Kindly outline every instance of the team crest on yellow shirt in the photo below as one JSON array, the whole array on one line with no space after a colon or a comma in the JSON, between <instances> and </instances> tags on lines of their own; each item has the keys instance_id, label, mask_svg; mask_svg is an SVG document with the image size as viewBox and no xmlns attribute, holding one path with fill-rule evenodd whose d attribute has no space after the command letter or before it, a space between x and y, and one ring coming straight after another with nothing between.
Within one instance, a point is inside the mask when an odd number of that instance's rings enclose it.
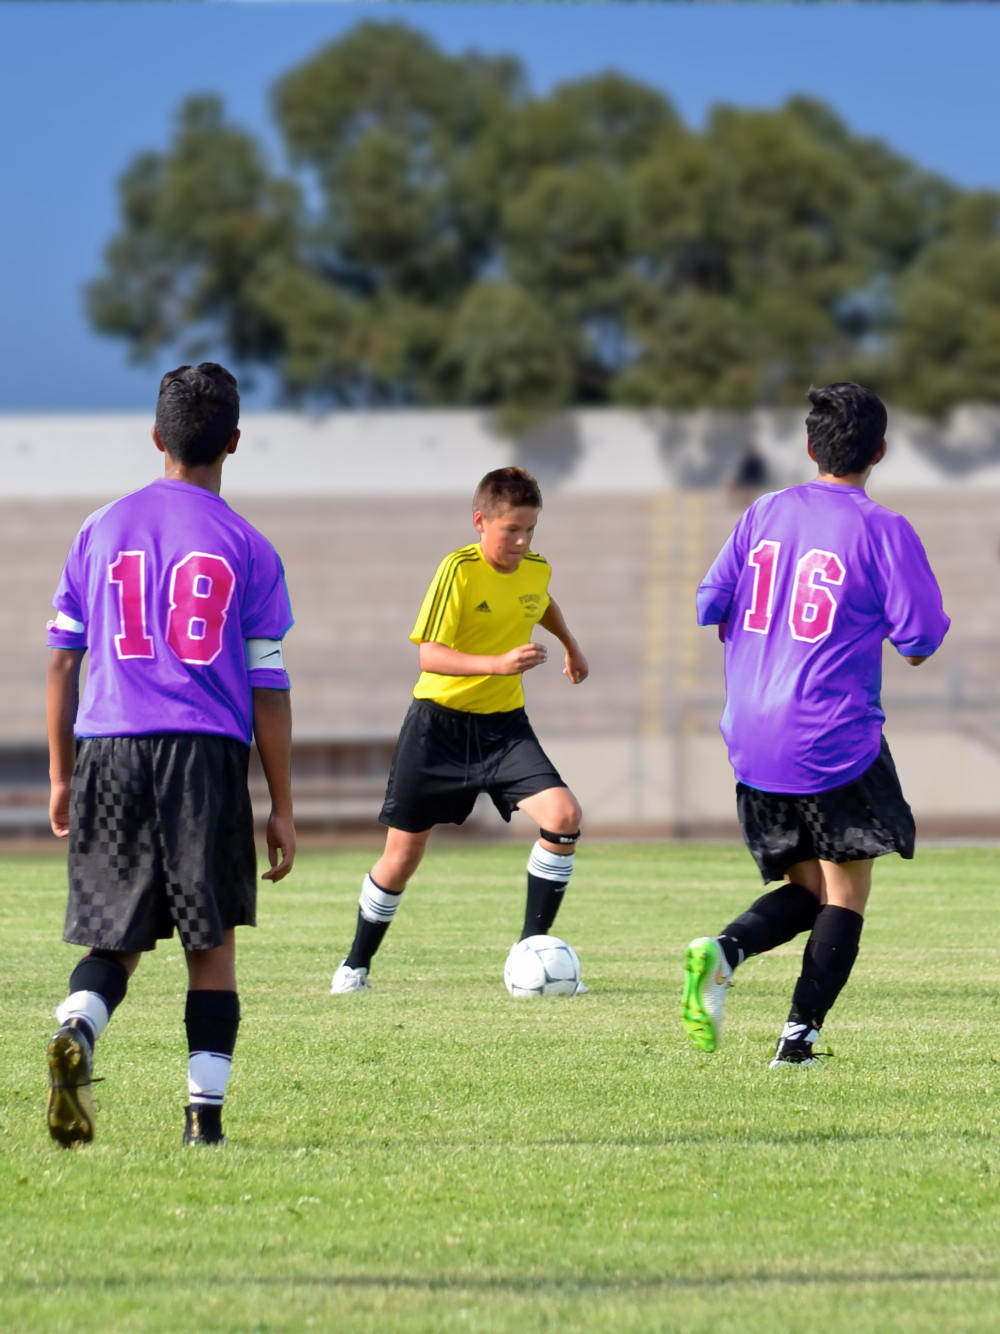
<instances>
[{"instance_id":1,"label":"team crest on yellow shirt","mask_svg":"<svg viewBox=\"0 0 1000 1334\"><path fill-rule=\"evenodd\" d=\"M524 607L526 616L536 616L541 600L541 595L537 593L528 593L520 596L519 600Z\"/></svg>"}]
</instances>

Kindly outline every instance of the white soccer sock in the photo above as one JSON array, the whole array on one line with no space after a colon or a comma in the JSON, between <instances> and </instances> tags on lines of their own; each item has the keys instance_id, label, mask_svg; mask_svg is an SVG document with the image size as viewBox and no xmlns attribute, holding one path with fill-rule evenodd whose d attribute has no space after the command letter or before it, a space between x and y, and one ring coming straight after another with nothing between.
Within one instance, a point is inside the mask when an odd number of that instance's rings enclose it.
<instances>
[{"instance_id":1,"label":"white soccer sock","mask_svg":"<svg viewBox=\"0 0 1000 1334\"><path fill-rule=\"evenodd\" d=\"M95 1041L101 1036L109 1021L109 1012L104 998L98 993L86 989L71 994L56 1008L55 1015L61 1025L68 1023L71 1019L83 1019L93 1032Z\"/></svg>"},{"instance_id":2,"label":"white soccer sock","mask_svg":"<svg viewBox=\"0 0 1000 1334\"><path fill-rule=\"evenodd\" d=\"M402 896L402 892L392 893L381 888L366 873L359 897L359 906L362 917L369 922L388 924L392 921Z\"/></svg>"},{"instance_id":3,"label":"white soccer sock","mask_svg":"<svg viewBox=\"0 0 1000 1334\"><path fill-rule=\"evenodd\" d=\"M564 888L569 881L572 873L575 857L574 853L565 854L555 853L542 846L541 841L536 841L530 852L527 867L529 874L554 883L554 887L560 885Z\"/></svg>"},{"instance_id":4,"label":"white soccer sock","mask_svg":"<svg viewBox=\"0 0 1000 1334\"><path fill-rule=\"evenodd\" d=\"M189 1100L192 1105L222 1105L231 1069L232 1058L228 1055L207 1051L194 1051L189 1053L188 1064L188 1080Z\"/></svg>"}]
</instances>

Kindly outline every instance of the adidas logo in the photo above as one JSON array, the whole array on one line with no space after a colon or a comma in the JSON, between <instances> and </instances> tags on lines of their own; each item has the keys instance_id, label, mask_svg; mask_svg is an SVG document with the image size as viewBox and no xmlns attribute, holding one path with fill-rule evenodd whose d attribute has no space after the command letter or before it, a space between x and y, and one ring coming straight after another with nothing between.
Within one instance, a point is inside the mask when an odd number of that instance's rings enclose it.
<instances>
[{"instance_id":1,"label":"adidas logo","mask_svg":"<svg viewBox=\"0 0 1000 1334\"><path fill-rule=\"evenodd\" d=\"M479 612L491 613L491 610L486 599L475 607L475 610Z\"/></svg>"}]
</instances>

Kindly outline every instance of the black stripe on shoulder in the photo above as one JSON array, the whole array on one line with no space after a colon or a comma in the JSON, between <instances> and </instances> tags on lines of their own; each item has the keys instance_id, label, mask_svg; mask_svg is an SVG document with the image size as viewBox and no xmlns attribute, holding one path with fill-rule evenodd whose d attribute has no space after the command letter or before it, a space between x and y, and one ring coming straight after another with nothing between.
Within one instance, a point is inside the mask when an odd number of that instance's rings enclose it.
<instances>
[{"instance_id":1,"label":"black stripe on shoulder","mask_svg":"<svg viewBox=\"0 0 1000 1334\"><path fill-rule=\"evenodd\" d=\"M463 564L479 559L479 548L475 544L453 553L445 560L438 578L433 598L422 626L418 628L419 637L423 640L433 640L442 620L445 608L458 570Z\"/></svg>"}]
</instances>

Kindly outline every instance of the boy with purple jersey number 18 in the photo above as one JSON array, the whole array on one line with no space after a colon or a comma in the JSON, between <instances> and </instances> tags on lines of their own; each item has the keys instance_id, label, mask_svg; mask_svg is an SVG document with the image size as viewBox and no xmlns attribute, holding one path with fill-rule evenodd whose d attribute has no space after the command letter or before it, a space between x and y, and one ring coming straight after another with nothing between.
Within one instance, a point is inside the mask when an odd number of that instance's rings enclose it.
<instances>
[{"instance_id":1,"label":"boy with purple jersey number 18","mask_svg":"<svg viewBox=\"0 0 1000 1334\"><path fill-rule=\"evenodd\" d=\"M821 1054L815 1045L825 1018L847 981L857 955L875 856L895 852L912 859L916 829L884 737L880 696L883 639L916 667L940 647L950 623L922 544L908 520L875 503L864 490L871 471L885 455L886 409L874 392L851 382L810 389L806 449L819 470L815 480L758 498L741 518L697 590L698 624L717 625L724 647L726 699L721 726L737 781L737 810L745 841L765 881L781 881L714 937L698 937L687 947L681 1017L693 1047L711 1053L719 1045L726 994L735 969L745 960L809 932L790 1010L770 1067L814 1065Z\"/></svg>"},{"instance_id":2,"label":"boy with purple jersey number 18","mask_svg":"<svg viewBox=\"0 0 1000 1334\"><path fill-rule=\"evenodd\" d=\"M66 1148L93 1139L92 1061L95 1047L143 954L177 930L187 963L188 1098L183 1143L224 1145L221 1114L240 1017L235 968L235 927L256 921L256 856L247 776L251 739L256 741L272 805L266 835L270 867L263 878L279 882L292 868L296 845L290 786L291 711L281 642L293 622L281 562L272 545L220 497L222 466L238 444L239 396L235 377L214 362L169 371L161 380L152 439L165 459L164 476L88 516L71 546L53 602L57 616L49 622L47 692L52 831L69 839L69 893L63 939L88 948L71 973L68 995L55 1011L60 1026L49 1042L48 1132ZM78 687L85 652L89 669L81 699Z\"/></svg>"}]
</instances>

